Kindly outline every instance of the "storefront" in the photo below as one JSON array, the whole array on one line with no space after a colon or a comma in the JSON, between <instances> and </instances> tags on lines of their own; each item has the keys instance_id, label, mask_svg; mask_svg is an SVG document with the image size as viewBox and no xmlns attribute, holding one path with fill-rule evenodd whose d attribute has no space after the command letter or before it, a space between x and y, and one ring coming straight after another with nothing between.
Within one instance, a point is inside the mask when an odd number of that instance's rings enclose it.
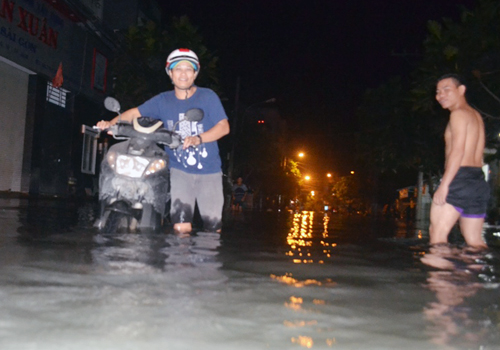
<instances>
[{"instance_id":1,"label":"storefront","mask_svg":"<svg viewBox=\"0 0 500 350\"><path fill-rule=\"evenodd\" d=\"M82 124L92 125L102 117L102 101L109 92L108 83L109 79L108 64L114 50L113 43L88 20L88 13L82 14L62 1L24 0L0 0L0 191L27 192L34 194L66 195L74 190L75 183L81 188L91 186L96 174L91 171L82 171Z\"/></svg>"}]
</instances>

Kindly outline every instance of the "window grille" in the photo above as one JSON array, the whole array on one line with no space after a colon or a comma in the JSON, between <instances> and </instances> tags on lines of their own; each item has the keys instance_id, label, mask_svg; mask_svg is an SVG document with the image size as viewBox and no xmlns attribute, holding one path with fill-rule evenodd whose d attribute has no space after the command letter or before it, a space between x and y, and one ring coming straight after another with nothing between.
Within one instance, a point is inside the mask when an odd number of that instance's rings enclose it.
<instances>
[{"instance_id":1,"label":"window grille","mask_svg":"<svg viewBox=\"0 0 500 350\"><path fill-rule=\"evenodd\" d=\"M66 106L66 95L70 91L62 88L57 88L53 86L51 82L49 81L47 85L47 93L46 100L51 103L55 104L63 108L67 107Z\"/></svg>"},{"instance_id":2,"label":"window grille","mask_svg":"<svg viewBox=\"0 0 500 350\"><path fill-rule=\"evenodd\" d=\"M95 175L96 162L97 150L97 141L98 131L87 125L82 125L83 142L82 146L82 150L81 173Z\"/></svg>"}]
</instances>

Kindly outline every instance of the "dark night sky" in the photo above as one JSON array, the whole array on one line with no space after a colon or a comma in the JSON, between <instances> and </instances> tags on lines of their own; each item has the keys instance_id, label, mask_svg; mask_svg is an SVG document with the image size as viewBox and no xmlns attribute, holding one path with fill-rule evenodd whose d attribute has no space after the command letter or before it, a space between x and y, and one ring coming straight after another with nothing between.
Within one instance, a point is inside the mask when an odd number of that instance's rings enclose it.
<instances>
[{"instance_id":1,"label":"dark night sky","mask_svg":"<svg viewBox=\"0 0 500 350\"><path fill-rule=\"evenodd\" d=\"M210 50L220 57L221 80L227 97L233 101L237 77L241 78L241 89L240 100L243 107L275 97L282 115L289 123L292 130L306 131L305 139L314 139L324 143L324 139L333 138L354 130L356 126L354 114L357 105L365 89L375 87L397 74L407 79L417 59L426 35L426 24L429 19L440 20L444 17L459 19L461 4L471 9L477 1L471 0L257 0L210 1L184 0L169 3L166 12L167 17L187 15L203 37ZM393 53L410 53L405 57Z\"/></svg>"}]
</instances>

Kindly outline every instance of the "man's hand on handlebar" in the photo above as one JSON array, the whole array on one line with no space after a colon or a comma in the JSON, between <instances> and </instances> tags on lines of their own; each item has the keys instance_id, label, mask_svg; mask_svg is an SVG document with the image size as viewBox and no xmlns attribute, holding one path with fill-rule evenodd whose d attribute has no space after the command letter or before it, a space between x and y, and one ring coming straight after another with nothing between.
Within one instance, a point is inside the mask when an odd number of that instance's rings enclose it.
<instances>
[{"instance_id":1,"label":"man's hand on handlebar","mask_svg":"<svg viewBox=\"0 0 500 350\"><path fill-rule=\"evenodd\" d=\"M184 139L183 145L183 149L186 149L192 146L197 146L201 144L202 142L202 140L200 136L198 135L194 135L196 136L189 136Z\"/></svg>"},{"instance_id":2,"label":"man's hand on handlebar","mask_svg":"<svg viewBox=\"0 0 500 350\"><path fill-rule=\"evenodd\" d=\"M109 129L109 128L112 124L108 121L100 120L102 121L99 121L96 125L97 128L103 130Z\"/></svg>"},{"instance_id":3,"label":"man's hand on handlebar","mask_svg":"<svg viewBox=\"0 0 500 350\"><path fill-rule=\"evenodd\" d=\"M98 129L99 131L108 130L106 134L113 135L113 132L110 130L109 129L112 125L110 121L100 120L94 127L94 129Z\"/></svg>"}]
</instances>

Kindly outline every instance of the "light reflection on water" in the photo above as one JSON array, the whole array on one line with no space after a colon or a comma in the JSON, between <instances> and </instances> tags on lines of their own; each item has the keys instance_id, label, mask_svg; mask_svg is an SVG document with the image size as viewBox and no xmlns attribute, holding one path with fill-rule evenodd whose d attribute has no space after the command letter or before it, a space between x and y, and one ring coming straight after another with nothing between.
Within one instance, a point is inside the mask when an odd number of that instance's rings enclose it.
<instances>
[{"instance_id":1,"label":"light reflection on water","mask_svg":"<svg viewBox=\"0 0 500 350\"><path fill-rule=\"evenodd\" d=\"M470 248L460 248L448 245L432 246L427 253L422 255L421 262L435 269L428 272L428 276L424 286L435 293L436 300L427 303L423 310L423 314L429 322L426 332L430 335L432 343L444 346L454 346L466 348L474 348L475 344L485 343L491 335L491 328L500 329L500 313L498 299L491 304L483 306L482 310L474 309L474 304L469 303L477 294L486 289L498 291L499 287L497 267L493 265L496 258L498 265L498 255L495 259L491 251L476 251ZM500 293L494 293L499 297Z\"/></svg>"},{"instance_id":2,"label":"light reflection on water","mask_svg":"<svg viewBox=\"0 0 500 350\"><path fill-rule=\"evenodd\" d=\"M103 235L85 228L65 231L65 226L52 233L32 228L38 221L21 215L30 226L21 228L21 238L5 232L0 233L0 344L2 350L29 348L24 334L36 334L40 350L59 348L146 349L300 349L436 349L447 348L494 349L500 338L500 317L498 283L500 265L497 252L473 253L460 248L429 249L421 236L376 239L371 230L369 217L330 215L318 212L302 212L277 216L269 213L239 213L222 235L203 231L183 238L170 234L133 234ZM15 227L16 221L8 214L0 212L0 222L6 227ZM32 214L41 215L38 207Z\"/></svg>"},{"instance_id":3,"label":"light reflection on water","mask_svg":"<svg viewBox=\"0 0 500 350\"><path fill-rule=\"evenodd\" d=\"M413 257L431 268L427 273L427 277L423 287L433 292L436 299L425 303L422 313L427 323L423 334L429 335L429 343L451 349L460 348L478 348L482 349L499 348L493 345L500 341L500 311L498 301L500 299L498 277L499 262L498 255L490 251L476 252L450 245L429 248L421 242L425 233L421 230L414 230L415 234L410 244L418 244L413 248ZM295 264L324 264L332 260L333 250L338 244L329 238L329 228L330 216L312 212L304 211L292 213L290 229L286 239L289 249L285 254ZM293 294L283 305L298 314L297 319L283 321L285 326L296 329L307 328L318 328L319 321L314 319L300 319L301 314L311 315L304 312L304 298ZM271 278L294 288L313 286L333 288L338 284L334 278L319 279L298 279L290 272L279 276L271 274ZM487 295L497 296L488 301L489 305L481 311L471 300L477 293L488 289L495 291ZM307 348L312 348L319 343L314 339L319 337L301 334L291 338L291 343ZM334 337L324 339L320 346L330 347L338 343ZM402 237L397 230L394 237L404 242L409 236L406 228L406 234ZM315 298L313 305L328 305L327 301ZM315 221L320 218L323 223L321 232Z\"/></svg>"},{"instance_id":4,"label":"light reflection on water","mask_svg":"<svg viewBox=\"0 0 500 350\"><path fill-rule=\"evenodd\" d=\"M311 211L305 211L301 212L292 213L292 222L290 230L287 237L287 242L290 247L290 251L286 254L291 257L293 262L297 264L317 263L321 264L324 263L324 258L331 258L331 248L336 246L336 243L332 243L328 242L328 224L330 220L330 215L322 215L322 232L320 232L322 239L318 242L322 247L320 255L315 252L318 248L313 246L317 237L313 237L313 233L316 229L314 220L315 216L320 214Z\"/></svg>"}]
</instances>

